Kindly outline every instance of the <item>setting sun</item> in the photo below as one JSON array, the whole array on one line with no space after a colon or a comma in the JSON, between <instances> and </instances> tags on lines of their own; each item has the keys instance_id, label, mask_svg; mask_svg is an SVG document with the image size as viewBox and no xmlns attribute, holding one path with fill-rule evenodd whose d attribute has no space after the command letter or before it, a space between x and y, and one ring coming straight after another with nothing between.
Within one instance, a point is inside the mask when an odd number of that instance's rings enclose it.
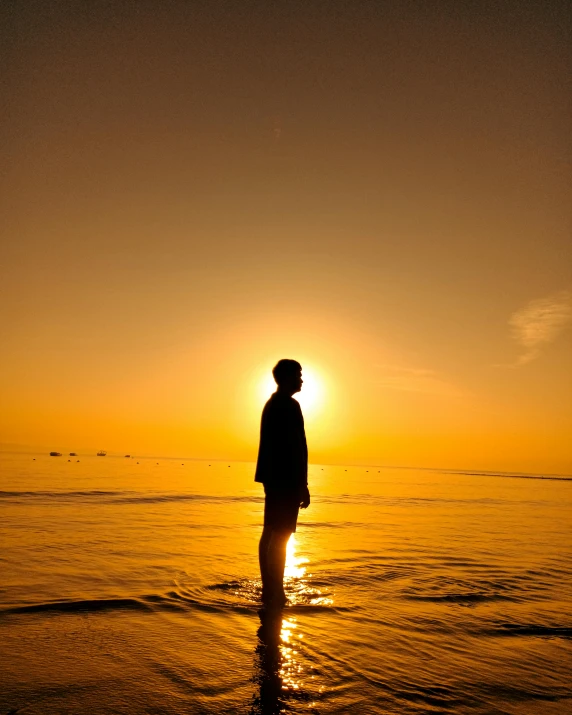
<instances>
[{"instance_id":1,"label":"setting sun","mask_svg":"<svg viewBox=\"0 0 572 715\"><path fill-rule=\"evenodd\" d=\"M305 417L310 416L322 410L325 399L325 391L323 386L323 382L317 375L313 368L307 368L303 366L302 375L303 383L302 390L293 396L300 404ZM259 390L260 397L264 402L276 389L276 384L271 374L262 377Z\"/></svg>"}]
</instances>

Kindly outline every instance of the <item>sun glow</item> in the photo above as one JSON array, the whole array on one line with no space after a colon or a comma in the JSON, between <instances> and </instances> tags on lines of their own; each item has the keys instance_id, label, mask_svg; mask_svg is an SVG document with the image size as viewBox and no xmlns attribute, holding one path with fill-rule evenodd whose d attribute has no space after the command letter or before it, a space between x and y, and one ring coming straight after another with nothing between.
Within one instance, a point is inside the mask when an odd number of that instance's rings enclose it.
<instances>
[{"instance_id":1,"label":"sun glow","mask_svg":"<svg viewBox=\"0 0 572 715\"><path fill-rule=\"evenodd\" d=\"M324 394L323 383L312 368L307 368L303 367L302 374L303 383L302 390L293 397L300 403L304 416L311 415L319 411L323 405L324 399ZM270 376L264 376L260 385L260 396L265 401L275 391L277 386L271 374Z\"/></svg>"}]
</instances>

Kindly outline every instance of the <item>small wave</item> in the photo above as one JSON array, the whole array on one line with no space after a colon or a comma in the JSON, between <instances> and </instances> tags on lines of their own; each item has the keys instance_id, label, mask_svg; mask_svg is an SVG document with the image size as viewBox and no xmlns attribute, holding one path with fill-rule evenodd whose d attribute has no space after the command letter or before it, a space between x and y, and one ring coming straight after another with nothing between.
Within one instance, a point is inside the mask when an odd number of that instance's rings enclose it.
<instances>
[{"instance_id":1,"label":"small wave","mask_svg":"<svg viewBox=\"0 0 572 715\"><path fill-rule=\"evenodd\" d=\"M250 613L254 612L260 607L260 603L217 599L198 598L187 594L181 594L172 590L168 595L174 602L178 602L182 608L196 609L208 613L221 613L231 611L241 613Z\"/></svg>"},{"instance_id":2,"label":"small wave","mask_svg":"<svg viewBox=\"0 0 572 715\"><path fill-rule=\"evenodd\" d=\"M481 603L499 601L513 601L517 600L512 597L500 594L457 594L431 595L408 595L402 596L405 600L440 603L451 603L471 605Z\"/></svg>"},{"instance_id":3,"label":"small wave","mask_svg":"<svg viewBox=\"0 0 572 715\"><path fill-rule=\"evenodd\" d=\"M287 612L300 614L333 612L340 613L352 612L358 610L358 607L343 606L315 603L295 603L287 606Z\"/></svg>"},{"instance_id":4,"label":"small wave","mask_svg":"<svg viewBox=\"0 0 572 715\"><path fill-rule=\"evenodd\" d=\"M156 494L154 495L146 495L126 496L114 499L110 499L108 503L128 503L132 504L137 503L162 503L175 502L196 501L209 503L216 502L228 502L232 503L241 502L263 502L262 498L253 496L228 496L208 495L186 494Z\"/></svg>"},{"instance_id":5,"label":"small wave","mask_svg":"<svg viewBox=\"0 0 572 715\"><path fill-rule=\"evenodd\" d=\"M261 606L261 584L259 580L245 579L236 579L205 585L189 583L183 578L181 582L176 584L177 588L169 593L168 597L193 608L210 612L222 612L227 611L250 612L259 610ZM305 612L325 612L350 610L349 608L339 607L333 602L327 589L322 582L311 580L286 579L285 584L286 593L289 603L287 607L288 611Z\"/></svg>"},{"instance_id":6,"label":"small wave","mask_svg":"<svg viewBox=\"0 0 572 715\"><path fill-rule=\"evenodd\" d=\"M572 638L572 627L560 626L546 626L531 624L517 624L503 623L498 626L498 628L488 631L488 635L513 636L532 636L549 637Z\"/></svg>"},{"instance_id":7,"label":"small wave","mask_svg":"<svg viewBox=\"0 0 572 715\"><path fill-rule=\"evenodd\" d=\"M130 610L147 611L151 610L149 606L137 599L131 598L117 598L115 599L89 599L49 602L13 607L0 610L0 616L6 615L25 614L58 612L56 613L84 613L119 610L122 611Z\"/></svg>"},{"instance_id":8,"label":"small wave","mask_svg":"<svg viewBox=\"0 0 572 715\"><path fill-rule=\"evenodd\" d=\"M262 502L262 497L251 495L218 495L179 493L150 493L144 494L134 491L80 490L75 491L0 491L0 500L45 500L53 502L86 501L100 501L106 504L161 503L195 501L210 503L227 502L233 503L240 502Z\"/></svg>"},{"instance_id":9,"label":"small wave","mask_svg":"<svg viewBox=\"0 0 572 715\"><path fill-rule=\"evenodd\" d=\"M243 588L242 582L238 581L230 581L226 582L211 584L204 587L206 590L219 591L225 591L223 592L232 591L236 592L239 589Z\"/></svg>"},{"instance_id":10,"label":"small wave","mask_svg":"<svg viewBox=\"0 0 572 715\"><path fill-rule=\"evenodd\" d=\"M86 490L64 491L45 491L41 490L29 491L6 491L0 490L0 498L18 498L22 497L26 498L59 498L90 497L98 497L115 496L127 493L126 492L99 490Z\"/></svg>"},{"instance_id":11,"label":"small wave","mask_svg":"<svg viewBox=\"0 0 572 715\"><path fill-rule=\"evenodd\" d=\"M572 476L566 475L540 475L530 474L483 472L459 471L454 471L450 473L466 476L483 476L487 477L510 478L524 479L543 480L572 481Z\"/></svg>"},{"instance_id":12,"label":"small wave","mask_svg":"<svg viewBox=\"0 0 572 715\"><path fill-rule=\"evenodd\" d=\"M559 474L555 473L541 474L493 471L484 471L465 469L449 469L430 467L416 467L389 465L382 465L375 468L394 470L429 472L444 474L450 474L466 476L471 476L505 478L536 479L572 481L572 474Z\"/></svg>"},{"instance_id":13,"label":"small wave","mask_svg":"<svg viewBox=\"0 0 572 715\"><path fill-rule=\"evenodd\" d=\"M142 613L152 613L164 611L188 611L194 609L209 613L226 613L230 612L249 614L256 613L261 607L261 593L260 582L248 579L240 579L199 586L180 587L165 594L152 594L142 595L136 598L112 598L64 600L22 605L0 609L0 617L32 615L82 615L116 611L120 612L135 611ZM290 595L291 603L288 609L294 612L323 612L335 610L349 610L344 608L334 608L308 591L306 599L293 591Z\"/></svg>"},{"instance_id":14,"label":"small wave","mask_svg":"<svg viewBox=\"0 0 572 715\"><path fill-rule=\"evenodd\" d=\"M303 525L304 529L319 529L323 528L330 529L344 529L351 528L355 529L362 528L367 528L369 524L357 522L338 521L334 522L330 521L321 522L315 521L305 521L302 515L298 520L298 524Z\"/></svg>"}]
</instances>

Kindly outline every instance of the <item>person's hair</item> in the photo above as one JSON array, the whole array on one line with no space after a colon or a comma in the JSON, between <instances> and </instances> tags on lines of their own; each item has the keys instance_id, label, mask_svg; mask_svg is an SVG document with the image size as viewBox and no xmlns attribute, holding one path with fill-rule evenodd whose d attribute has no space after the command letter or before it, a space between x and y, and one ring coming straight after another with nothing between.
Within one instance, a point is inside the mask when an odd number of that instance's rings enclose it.
<instances>
[{"instance_id":1,"label":"person's hair","mask_svg":"<svg viewBox=\"0 0 572 715\"><path fill-rule=\"evenodd\" d=\"M280 359L271 372L277 384L280 385L290 378L299 374L303 368L297 361L290 359Z\"/></svg>"}]
</instances>

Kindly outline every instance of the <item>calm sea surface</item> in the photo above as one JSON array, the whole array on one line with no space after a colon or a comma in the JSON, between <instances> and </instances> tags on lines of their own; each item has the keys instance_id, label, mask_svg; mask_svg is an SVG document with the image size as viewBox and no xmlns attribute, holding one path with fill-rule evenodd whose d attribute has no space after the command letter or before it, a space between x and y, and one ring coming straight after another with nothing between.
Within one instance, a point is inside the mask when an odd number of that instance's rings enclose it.
<instances>
[{"instance_id":1,"label":"calm sea surface","mask_svg":"<svg viewBox=\"0 0 572 715\"><path fill-rule=\"evenodd\" d=\"M572 714L572 481L393 469L313 466L310 471L313 504L302 516L288 556L286 589L291 604L278 616L260 612L257 552L263 504L250 464L88 456L64 457L0 455L0 714L231 713L479 713Z\"/></svg>"}]
</instances>

